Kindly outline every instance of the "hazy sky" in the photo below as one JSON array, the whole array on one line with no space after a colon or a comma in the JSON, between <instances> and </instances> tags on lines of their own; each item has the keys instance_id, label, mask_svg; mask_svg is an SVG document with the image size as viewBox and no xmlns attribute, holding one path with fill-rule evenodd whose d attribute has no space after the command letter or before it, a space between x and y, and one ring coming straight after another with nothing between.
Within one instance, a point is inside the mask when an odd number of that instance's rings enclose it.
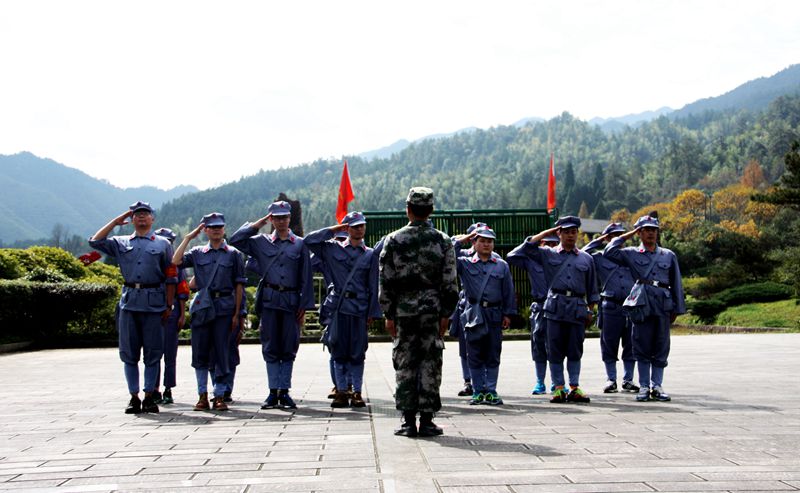
<instances>
[{"instance_id":1,"label":"hazy sky","mask_svg":"<svg viewBox=\"0 0 800 493\"><path fill-rule=\"evenodd\" d=\"M800 1L783 1L467 1L366 1L236 2L166 1L150 2L3 0L0 4L0 155L29 150L120 186L193 184L206 189L267 168L290 166L319 158L354 154L382 147L404 137L409 140L471 126L486 128L533 116L550 118L566 111L585 119L626 115L665 106L677 108L700 98L719 95L753 78L768 76L800 60Z\"/></svg>"}]
</instances>

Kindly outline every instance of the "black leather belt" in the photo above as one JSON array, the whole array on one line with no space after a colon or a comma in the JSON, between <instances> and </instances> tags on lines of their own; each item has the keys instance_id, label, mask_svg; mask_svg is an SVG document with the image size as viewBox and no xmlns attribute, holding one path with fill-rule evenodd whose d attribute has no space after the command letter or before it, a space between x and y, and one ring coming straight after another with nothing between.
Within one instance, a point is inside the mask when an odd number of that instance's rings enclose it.
<instances>
[{"instance_id":1,"label":"black leather belt","mask_svg":"<svg viewBox=\"0 0 800 493\"><path fill-rule=\"evenodd\" d=\"M130 283L126 282L125 281L124 286L129 288L140 289L157 288L162 286L162 284L160 283Z\"/></svg>"},{"instance_id":2,"label":"black leather belt","mask_svg":"<svg viewBox=\"0 0 800 493\"><path fill-rule=\"evenodd\" d=\"M584 293L578 293L574 291L569 290L551 289L553 293L570 297L578 297L580 298L585 296Z\"/></svg>"},{"instance_id":3,"label":"black leather belt","mask_svg":"<svg viewBox=\"0 0 800 493\"><path fill-rule=\"evenodd\" d=\"M272 289L281 292L296 292L297 290L296 288L292 288L285 286L277 284L267 283L267 286Z\"/></svg>"},{"instance_id":4,"label":"black leather belt","mask_svg":"<svg viewBox=\"0 0 800 493\"><path fill-rule=\"evenodd\" d=\"M670 285L656 280L650 280L640 279L636 282L639 282L641 284L647 285L651 285L657 287L668 289L670 289Z\"/></svg>"},{"instance_id":5,"label":"black leather belt","mask_svg":"<svg viewBox=\"0 0 800 493\"><path fill-rule=\"evenodd\" d=\"M478 304L482 307L498 307L502 306L502 302L489 302L485 300L482 300L478 303L476 299L470 297L469 302L472 304Z\"/></svg>"},{"instance_id":6,"label":"black leather belt","mask_svg":"<svg viewBox=\"0 0 800 493\"><path fill-rule=\"evenodd\" d=\"M231 291L210 291L211 297L214 298L220 298L230 296L234 293Z\"/></svg>"},{"instance_id":7,"label":"black leather belt","mask_svg":"<svg viewBox=\"0 0 800 493\"><path fill-rule=\"evenodd\" d=\"M625 299L626 298L618 298L607 296L602 295L600 296L602 300L612 301L616 303L620 304L624 303Z\"/></svg>"}]
</instances>

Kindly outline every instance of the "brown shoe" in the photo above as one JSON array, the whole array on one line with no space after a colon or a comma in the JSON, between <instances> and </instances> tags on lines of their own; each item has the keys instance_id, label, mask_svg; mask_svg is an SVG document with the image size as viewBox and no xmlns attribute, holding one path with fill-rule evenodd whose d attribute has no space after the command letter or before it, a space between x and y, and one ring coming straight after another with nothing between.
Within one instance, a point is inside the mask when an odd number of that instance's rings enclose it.
<instances>
[{"instance_id":1,"label":"brown shoe","mask_svg":"<svg viewBox=\"0 0 800 493\"><path fill-rule=\"evenodd\" d=\"M343 391L337 391L335 396L331 404L331 408L344 408L349 406L349 401L347 393Z\"/></svg>"},{"instance_id":2,"label":"brown shoe","mask_svg":"<svg viewBox=\"0 0 800 493\"><path fill-rule=\"evenodd\" d=\"M327 397L328 399L332 399L335 398L337 392L337 388L334 386L331 390Z\"/></svg>"},{"instance_id":3,"label":"brown shoe","mask_svg":"<svg viewBox=\"0 0 800 493\"><path fill-rule=\"evenodd\" d=\"M227 405L224 401L224 397L214 397L213 404L213 410L218 411L226 411L229 409Z\"/></svg>"},{"instance_id":4,"label":"brown shoe","mask_svg":"<svg viewBox=\"0 0 800 493\"><path fill-rule=\"evenodd\" d=\"M199 393L199 399L197 403L192 410L196 411L206 411L210 409L210 405L207 392Z\"/></svg>"},{"instance_id":5,"label":"brown shoe","mask_svg":"<svg viewBox=\"0 0 800 493\"><path fill-rule=\"evenodd\" d=\"M366 406L366 402L364 401L362 397L361 392L354 392L350 400L350 403L351 407L358 408L362 408Z\"/></svg>"}]
</instances>

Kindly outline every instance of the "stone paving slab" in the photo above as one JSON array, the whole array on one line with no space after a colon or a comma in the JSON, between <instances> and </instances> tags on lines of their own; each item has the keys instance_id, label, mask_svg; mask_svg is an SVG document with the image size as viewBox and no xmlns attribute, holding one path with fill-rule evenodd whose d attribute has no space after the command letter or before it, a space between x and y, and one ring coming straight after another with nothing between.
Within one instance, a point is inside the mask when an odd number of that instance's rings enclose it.
<instances>
[{"instance_id":1,"label":"stone paving slab","mask_svg":"<svg viewBox=\"0 0 800 493\"><path fill-rule=\"evenodd\" d=\"M265 370L258 345L243 345L232 410L225 413L191 411L196 398L188 346L179 347L177 401L157 414L130 416L122 412L127 400L122 368L115 349L54 350L0 355L0 371L7 379L4 405L0 410L0 491L141 491L146 490L236 492L284 491L413 492L447 493L637 491L800 491L800 394L779 386L800 371L800 334L729 334L674 337L664 388L674 396L671 403L635 403L633 393L600 394L605 379L597 339L586 340L582 384L593 400L589 405L551 405L546 396L530 396L534 373L527 341L507 341L504 345L499 387L505 406L470 406L465 398L455 397L461 383L457 346L448 342L442 391L444 407L436 422L446 430L443 437L408 439L391 434L399 422L392 395L394 384L390 343L371 343L367 360L364 393L370 404L366 409L331 409L326 396L331 386L326 354L315 344L302 345L295 368L293 394L300 407L295 411L259 410L266 393Z\"/></svg>"}]
</instances>

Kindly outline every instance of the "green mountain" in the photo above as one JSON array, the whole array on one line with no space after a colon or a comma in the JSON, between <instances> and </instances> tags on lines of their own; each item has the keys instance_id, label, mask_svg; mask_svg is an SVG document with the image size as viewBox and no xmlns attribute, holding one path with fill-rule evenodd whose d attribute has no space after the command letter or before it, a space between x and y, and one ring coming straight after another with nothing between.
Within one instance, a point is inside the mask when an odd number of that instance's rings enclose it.
<instances>
[{"instance_id":1,"label":"green mountain","mask_svg":"<svg viewBox=\"0 0 800 493\"><path fill-rule=\"evenodd\" d=\"M795 64L769 77L764 77L753 80L741 85L734 89L719 96L701 99L671 113L669 118L682 118L692 115L697 115L707 111L739 110L743 109L757 111L767 108L770 103L780 96L800 94L800 64Z\"/></svg>"},{"instance_id":2,"label":"green mountain","mask_svg":"<svg viewBox=\"0 0 800 493\"><path fill-rule=\"evenodd\" d=\"M546 175L551 150L555 154L558 206L562 213L577 213L584 204L594 217L607 218L611 211L624 207L633 210L653 202L666 200L691 186L711 191L738 181L743 169L752 160L759 161L768 179L774 180L783 172L783 157L794 139L800 139L800 96L779 97L764 111L732 110L674 119L663 116L634 128L626 127L615 133L604 132L600 127L577 119L567 113L545 122L530 123L522 127L507 126L459 133L447 138L430 139L414 143L389 158L366 160L356 156L346 156L356 199L350 210L402 210L407 189L415 184L434 187L438 208L450 209L544 208L546 201ZM338 160L321 160L290 168L266 171L214 189L187 195L164 204L158 222L184 230L196 225L202 215L215 210L225 213L232 230L246 220L253 220L266 214L266 206L282 192L302 203L305 231L333 224L342 162Z\"/></svg>"},{"instance_id":3,"label":"green mountain","mask_svg":"<svg viewBox=\"0 0 800 493\"><path fill-rule=\"evenodd\" d=\"M156 207L160 207L164 202L198 190L193 186L181 186L165 191L153 187L119 188L49 159L44 159L27 152L11 155L0 155L0 187L4 192L0 197L0 245L8 245L18 241L41 239L50 237L56 224L61 224L69 233L84 236L91 234L111 218L121 212L121 207L145 197Z\"/></svg>"}]
</instances>

